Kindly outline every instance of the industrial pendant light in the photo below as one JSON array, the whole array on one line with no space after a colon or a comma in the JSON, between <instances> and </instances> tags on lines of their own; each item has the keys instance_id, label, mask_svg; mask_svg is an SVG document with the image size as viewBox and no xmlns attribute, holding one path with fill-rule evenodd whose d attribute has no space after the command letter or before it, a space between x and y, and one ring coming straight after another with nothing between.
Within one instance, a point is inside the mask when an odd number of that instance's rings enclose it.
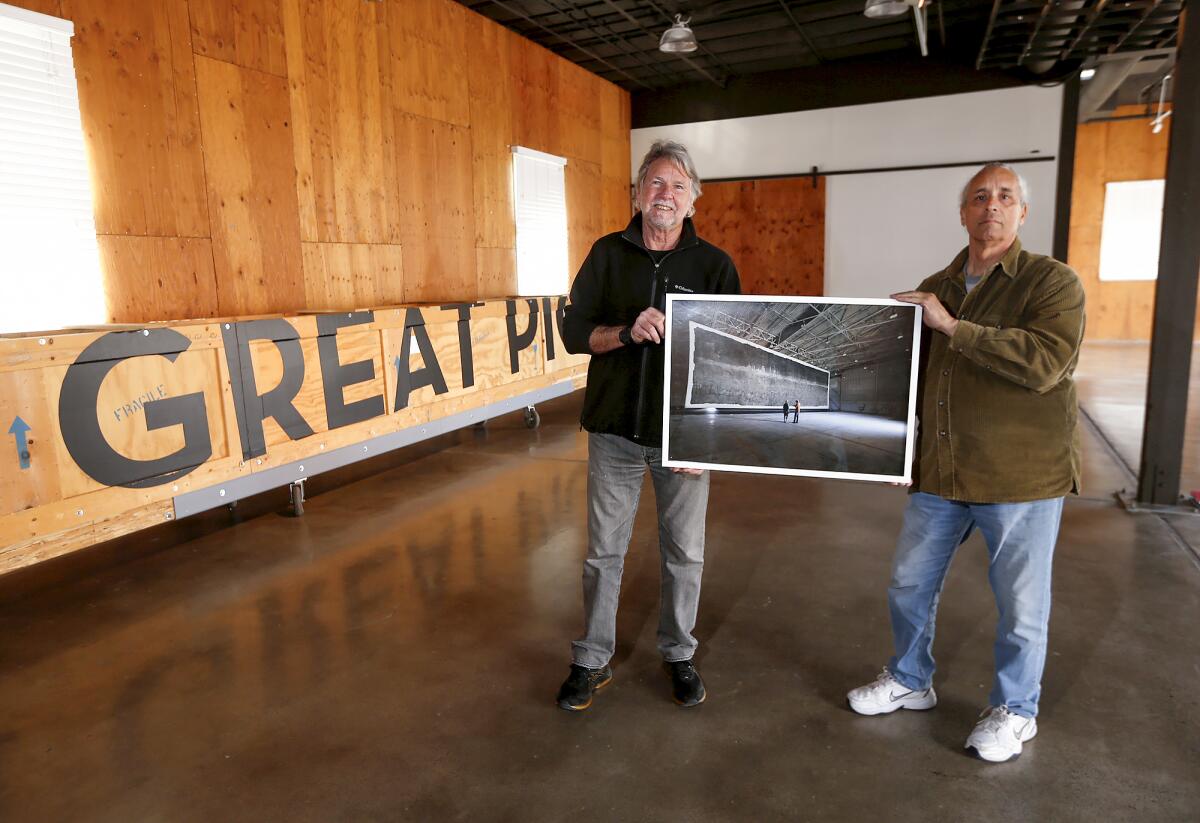
<instances>
[{"instance_id":1,"label":"industrial pendant light","mask_svg":"<svg viewBox=\"0 0 1200 823\"><path fill-rule=\"evenodd\" d=\"M867 18L878 19L899 16L908 12L910 5L902 0L867 0L863 13Z\"/></svg>"},{"instance_id":2,"label":"industrial pendant light","mask_svg":"<svg viewBox=\"0 0 1200 823\"><path fill-rule=\"evenodd\" d=\"M684 20L681 14L676 14L674 23L663 34L660 40L659 50L666 53L688 53L696 51L698 47L698 43L693 32L688 24L691 20Z\"/></svg>"},{"instance_id":3,"label":"industrial pendant light","mask_svg":"<svg viewBox=\"0 0 1200 823\"><path fill-rule=\"evenodd\" d=\"M928 52L927 43L927 12L929 0L867 0L864 9L864 15L870 19L886 19L901 16L911 9L914 17L914 22L917 32L918 43L922 56L927 56Z\"/></svg>"}]
</instances>

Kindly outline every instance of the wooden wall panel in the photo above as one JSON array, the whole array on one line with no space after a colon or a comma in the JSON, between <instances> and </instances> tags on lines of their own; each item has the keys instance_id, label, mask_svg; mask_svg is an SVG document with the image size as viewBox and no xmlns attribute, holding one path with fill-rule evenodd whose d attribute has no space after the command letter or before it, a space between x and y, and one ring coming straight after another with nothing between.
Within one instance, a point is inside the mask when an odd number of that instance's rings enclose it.
<instances>
[{"instance_id":1,"label":"wooden wall panel","mask_svg":"<svg viewBox=\"0 0 1200 823\"><path fill-rule=\"evenodd\" d=\"M622 230L628 222L632 212L630 188L631 175L630 110L628 93L614 85L608 84L599 90L602 138L601 144L602 204L602 229L605 233Z\"/></svg>"},{"instance_id":2,"label":"wooden wall panel","mask_svg":"<svg viewBox=\"0 0 1200 823\"><path fill-rule=\"evenodd\" d=\"M474 210L472 204L471 146L469 131L440 121L399 113L396 117L396 133L401 146L398 200L401 206L401 242L424 239L435 236L460 239L472 246L474 241Z\"/></svg>"},{"instance_id":3,"label":"wooden wall panel","mask_svg":"<svg viewBox=\"0 0 1200 823\"><path fill-rule=\"evenodd\" d=\"M63 0L62 10L75 24L73 51L79 90L81 114L93 180L97 233L195 237L209 235L195 78L186 0Z\"/></svg>"},{"instance_id":4,"label":"wooden wall panel","mask_svg":"<svg viewBox=\"0 0 1200 823\"><path fill-rule=\"evenodd\" d=\"M1170 118L1161 134L1153 135L1148 118L1131 120L1081 124L1076 132L1076 147L1069 241L1068 262L1080 276L1087 296L1088 338L1096 340L1148 340L1152 330L1155 283L1147 281L1100 281L1099 262L1104 202L1107 182L1164 178L1166 169L1166 154L1169 142ZM1117 114L1131 115L1144 113L1141 106L1119 108ZM1198 309L1196 331L1200 335L1200 313Z\"/></svg>"},{"instance_id":5,"label":"wooden wall panel","mask_svg":"<svg viewBox=\"0 0 1200 823\"><path fill-rule=\"evenodd\" d=\"M403 260L401 247L397 245L366 244L302 243L305 307L309 310L353 310L365 307L397 304L403 301Z\"/></svg>"},{"instance_id":6,"label":"wooden wall panel","mask_svg":"<svg viewBox=\"0 0 1200 823\"><path fill-rule=\"evenodd\" d=\"M695 223L700 236L729 252L738 269L743 293L807 296L823 295L825 179L819 177L815 188L809 178L784 179L708 184L696 205Z\"/></svg>"},{"instance_id":7,"label":"wooden wall panel","mask_svg":"<svg viewBox=\"0 0 1200 823\"><path fill-rule=\"evenodd\" d=\"M597 99L595 76L573 63L559 60L557 76L557 110L558 154L575 159L580 159L599 164L602 160L602 111Z\"/></svg>"},{"instance_id":8,"label":"wooden wall panel","mask_svg":"<svg viewBox=\"0 0 1200 823\"><path fill-rule=\"evenodd\" d=\"M558 77L561 60L550 52L525 41L509 41L514 43L512 61L514 72L511 76L514 126L514 142L522 146L561 156L563 146L559 132L561 106Z\"/></svg>"},{"instance_id":9,"label":"wooden wall panel","mask_svg":"<svg viewBox=\"0 0 1200 823\"><path fill-rule=\"evenodd\" d=\"M149 322L169 318L210 318L220 315L211 243L207 238L148 237L114 235L99 235L97 239L109 313L115 322Z\"/></svg>"},{"instance_id":10,"label":"wooden wall panel","mask_svg":"<svg viewBox=\"0 0 1200 823\"><path fill-rule=\"evenodd\" d=\"M302 238L306 241L354 243L397 243L400 239L400 221L396 196L396 153L403 149L395 143L391 103L390 60L383 6L354 0L284 0L284 20L290 69L290 94L294 131L297 195L299 200Z\"/></svg>"},{"instance_id":11,"label":"wooden wall panel","mask_svg":"<svg viewBox=\"0 0 1200 823\"><path fill-rule=\"evenodd\" d=\"M630 184L627 180L605 176L602 180L602 233L609 233L624 229L632 216L633 212Z\"/></svg>"},{"instance_id":12,"label":"wooden wall panel","mask_svg":"<svg viewBox=\"0 0 1200 823\"><path fill-rule=\"evenodd\" d=\"M471 300L476 297L477 270L476 251L469 239L435 236L422 241L406 241L402 247L405 277L404 302L447 302Z\"/></svg>"},{"instance_id":13,"label":"wooden wall panel","mask_svg":"<svg viewBox=\"0 0 1200 823\"><path fill-rule=\"evenodd\" d=\"M205 164L213 223L213 248L220 309L224 315L255 314L293 309L303 291L297 198L287 88L283 78L197 56L197 75L205 144Z\"/></svg>"},{"instance_id":14,"label":"wooden wall panel","mask_svg":"<svg viewBox=\"0 0 1200 823\"><path fill-rule=\"evenodd\" d=\"M511 149L515 134L512 86L507 79L513 72L512 57L516 35L478 15L470 15L468 19L471 48L468 53L468 70L476 246L515 249L515 228L513 220ZM513 293L515 282L501 294Z\"/></svg>"},{"instance_id":15,"label":"wooden wall panel","mask_svg":"<svg viewBox=\"0 0 1200 823\"><path fill-rule=\"evenodd\" d=\"M397 300L452 300L509 295L516 291L510 146L519 144L568 158L575 166L569 174L572 271L594 236L622 228L629 218L629 94L450 0L20 0L19 6L72 19L76 24L75 55L85 133L96 192L96 220L111 321L129 322L393 303Z\"/></svg>"},{"instance_id":16,"label":"wooden wall panel","mask_svg":"<svg viewBox=\"0 0 1200 823\"><path fill-rule=\"evenodd\" d=\"M581 160L569 160L565 170L566 201L568 218L568 265L569 279L573 279L594 243L603 233L602 193L602 179L599 165Z\"/></svg>"},{"instance_id":17,"label":"wooden wall panel","mask_svg":"<svg viewBox=\"0 0 1200 823\"><path fill-rule=\"evenodd\" d=\"M393 85L392 103L401 111L466 127L470 123L467 79L468 29L467 20L469 13L462 5L444 0L389 0L387 7L388 30L390 37Z\"/></svg>"},{"instance_id":18,"label":"wooden wall panel","mask_svg":"<svg viewBox=\"0 0 1200 823\"><path fill-rule=\"evenodd\" d=\"M825 215L825 178L818 178L815 188L809 178L756 181L754 195L757 233L761 241L754 258L758 270L750 273L749 285L759 293L818 296L823 294Z\"/></svg>"},{"instance_id":19,"label":"wooden wall panel","mask_svg":"<svg viewBox=\"0 0 1200 823\"><path fill-rule=\"evenodd\" d=\"M628 192L629 166L629 94L484 19L474 17L468 75L472 124L472 149L479 278L480 295L512 294L517 290L512 250L516 247L512 213L511 145L520 145L568 158L566 181L568 206L570 273L572 279L589 246L602 234L623 228L631 215ZM497 76L509 76L509 83L496 83Z\"/></svg>"},{"instance_id":20,"label":"wooden wall panel","mask_svg":"<svg viewBox=\"0 0 1200 823\"><path fill-rule=\"evenodd\" d=\"M6 4L23 8L27 10L58 17L63 17L59 0L6 0Z\"/></svg>"},{"instance_id":21,"label":"wooden wall panel","mask_svg":"<svg viewBox=\"0 0 1200 823\"><path fill-rule=\"evenodd\" d=\"M500 248L476 247L477 267L476 289L480 298L508 296L516 292L516 257L515 248Z\"/></svg>"},{"instance_id":22,"label":"wooden wall panel","mask_svg":"<svg viewBox=\"0 0 1200 823\"><path fill-rule=\"evenodd\" d=\"M469 130L440 121L399 113L396 117L396 134L400 147L398 200L401 211L401 226L406 278L404 299L409 302L463 300L476 298L476 269L471 147Z\"/></svg>"},{"instance_id":23,"label":"wooden wall panel","mask_svg":"<svg viewBox=\"0 0 1200 823\"><path fill-rule=\"evenodd\" d=\"M196 53L241 66L286 77L287 70L280 0L188 0L193 47Z\"/></svg>"}]
</instances>

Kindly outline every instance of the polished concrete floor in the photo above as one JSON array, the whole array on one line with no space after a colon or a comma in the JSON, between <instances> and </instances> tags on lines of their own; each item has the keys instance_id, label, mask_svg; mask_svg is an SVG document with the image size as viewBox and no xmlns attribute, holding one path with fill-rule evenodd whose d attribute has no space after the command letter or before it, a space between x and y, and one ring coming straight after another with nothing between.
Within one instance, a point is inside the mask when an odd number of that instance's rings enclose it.
<instances>
[{"instance_id":1,"label":"polished concrete floor","mask_svg":"<svg viewBox=\"0 0 1200 823\"><path fill-rule=\"evenodd\" d=\"M579 575L584 546L585 437L577 431L578 396L544 406L542 429L527 432L517 418L494 421L487 432L464 432L395 460L386 471L316 494L302 519L281 516L282 495L247 505L240 524L219 512L0 580L0 821L36 821L669 821L1176 821L1200 819L1200 571L1191 521L1124 513L1109 496L1130 477L1091 424L1085 429L1086 489L1067 503L1055 572L1055 599L1039 736L1014 763L987 766L960 748L988 693L994 613L978 537L961 550L943 596L937 644L939 706L933 711L863 719L845 708L844 691L871 679L890 653L884 590L905 493L887 485L725 473L714 476L698 659L711 696L691 711L673 706L653 648L659 581L650 493L646 493L625 575L614 683L582 715L558 711L551 699L566 670L569 640L580 628ZM1118 368L1132 350L1089 347L1081 372L1091 406L1128 405Z\"/></svg>"},{"instance_id":2,"label":"polished concrete floor","mask_svg":"<svg viewBox=\"0 0 1200 823\"><path fill-rule=\"evenodd\" d=\"M875 415L821 410L784 417L780 411L753 413L683 413L670 415L667 450L672 459L718 465L895 476L903 476L906 438L906 422Z\"/></svg>"}]
</instances>

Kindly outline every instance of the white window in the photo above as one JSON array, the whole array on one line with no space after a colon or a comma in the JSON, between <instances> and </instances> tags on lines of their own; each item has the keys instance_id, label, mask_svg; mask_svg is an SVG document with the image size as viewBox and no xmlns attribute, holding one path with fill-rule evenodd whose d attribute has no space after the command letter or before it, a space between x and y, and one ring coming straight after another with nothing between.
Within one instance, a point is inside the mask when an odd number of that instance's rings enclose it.
<instances>
[{"instance_id":1,"label":"white window","mask_svg":"<svg viewBox=\"0 0 1200 823\"><path fill-rule=\"evenodd\" d=\"M1101 237L1099 275L1100 280L1156 280L1158 269L1164 186L1165 180L1157 179L1107 183L1104 207Z\"/></svg>"},{"instance_id":2,"label":"white window","mask_svg":"<svg viewBox=\"0 0 1200 823\"><path fill-rule=\"evenodd\" d=\"M0 3L0 291L0 333L55 329L67 326L103 322L106 317L94 223L92 198L70 42L73 23Z\"/></svg>"},{"instance_id":3,"label":"white window","mask_svg":"<svg viewBox=\"0 0 1200 823\"><path fill-rule=\"evenodd\" d=\"M513 178L516 227L516 246L518 295L552 295L565 293L568 286L568 254L564 172L567 159L521 147L513 146Z\"/></svg>"}]
</instances>

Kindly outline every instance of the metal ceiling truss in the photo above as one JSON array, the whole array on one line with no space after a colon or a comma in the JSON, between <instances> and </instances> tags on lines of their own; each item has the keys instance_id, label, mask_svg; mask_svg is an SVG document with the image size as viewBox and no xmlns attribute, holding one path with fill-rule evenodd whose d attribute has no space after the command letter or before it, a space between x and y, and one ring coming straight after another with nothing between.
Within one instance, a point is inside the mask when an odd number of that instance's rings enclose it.
<instances>
[{"instance_id":1,"label":"metal ceiling truss","mask_svg":"<svg viewBox=\"0 0 1200 823\"><path fill-rule=\"evenodd\" d=\"M773 351L790 356L835 373L851 368L896 358L894 340L904 337L906 322L891 306L845 306L833 304L816 304L812 306L815 312L798 324L792 304L770 303L760 309L751 304L744 310L754 315L744 317L737 311L716 311L710 319L715 328ZM780 334L790 328L790 332L784 340Z\"/></svg>"},{"instance_id":2,"label":"metal ceiling truss","mask_svg":"<svg viewBox=\"0 0 1200 823\"><path fill-rule=\"evenodd\" d=\"M903 49L916 50L916 38L911 15L872 20L863 16L863 0L728 0L712 3L695 3L678 0L458 0L466 5L607 79L632 90L663 88L701 80L724 88L730 79L766 71L822 65L828 62ZM691 55L667 55L658 51L658 40L678 12L688 18L701 46ZM981 30L988 10L975 0L933 0L945 41L945 27L966 21Z\"/></svg>"},{"instance_id":3,"label":"metal ceiling truss","mask_svg":"<svg viewBox=\"0 0 1200 823\"><path fill-rule=\"evenodd\" d=\"M976 63L976 68L1028 68L1035 72L1044 71L1055 63L1078 61L1125 52L1166 48L1175 45L1184 0L994 0L988 24Z\"/></svg>"}]
</instances>

